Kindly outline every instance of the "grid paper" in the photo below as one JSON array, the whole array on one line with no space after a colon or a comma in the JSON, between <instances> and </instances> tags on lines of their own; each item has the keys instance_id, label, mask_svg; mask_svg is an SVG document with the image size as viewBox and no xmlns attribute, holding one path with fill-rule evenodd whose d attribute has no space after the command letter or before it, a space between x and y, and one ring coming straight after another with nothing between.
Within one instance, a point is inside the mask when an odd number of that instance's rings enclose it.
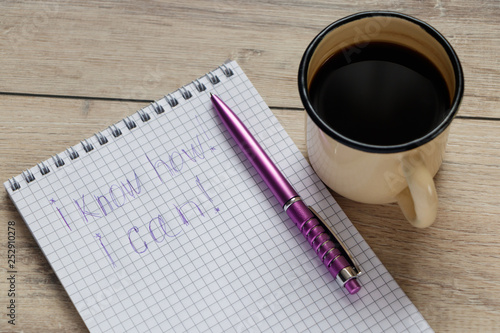
<instances>
[{"instance_id":1,"label":"grid paper","mask_svg":"<svg viewBox=\"0 0 500 333\"><path fill-rule=\"evenodd\" d=\"M38 166L29 170L36 179L28 183L22 174L14 178L21 188L14 191L8 181L5 187L68 294L91 332L323 332L432 332L431 328L353 226L276 119L237 63L233 60L195 81L206 86L206 91L198 91L192 82L171 95L180 103L172 108L165 97L156 102L166 111L157 115L153 104L128 117L137 126L129 130L124 121L114 124L123 134L115 138L109 128L100 133L109 140L102 146L95 136L86 140L95 148L87 153L81 144L72 147L80 156L71 160L67 151L59 154L66 164L58 168L52 159L43 162L51 171L43 176ZM244 156L217 117L210 101L209 92L216 94L237 113L304 200L318 212L339 236L359 262L364 274L359 278L362 289L357 295L350 295L335 281ZM149 114L150 120L142 121L140 113ZM209 80L215 76L221 81L215 85ZM181 94L190 91L193 97L186 99ZM228 68L235 74L226 76Z\"/></svg>"}]
</instances>

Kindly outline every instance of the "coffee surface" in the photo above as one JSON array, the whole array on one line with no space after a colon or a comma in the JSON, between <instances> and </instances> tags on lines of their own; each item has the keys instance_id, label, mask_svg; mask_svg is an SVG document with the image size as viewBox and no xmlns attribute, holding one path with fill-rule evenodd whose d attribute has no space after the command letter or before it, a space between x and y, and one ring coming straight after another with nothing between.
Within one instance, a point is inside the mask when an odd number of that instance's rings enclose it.
<instances>
[{"instance_id":1,"label":"coffee surface","mask_svg":"<svg viewBox=\"0 0 500 333\"><path fill-rule=\"evenodd\" d=\"M333 129L342 135L356 141L368 144L384 146L403 144L419 138L430 132L444 120L450 105L450 99L445 81L435 66L428 60L417 52L395 44L376 42L372 42L361 48L347 49L334 55L323 64L314 76L309 91L311 102L318 115Z\"/></svg>"}]
</instances>

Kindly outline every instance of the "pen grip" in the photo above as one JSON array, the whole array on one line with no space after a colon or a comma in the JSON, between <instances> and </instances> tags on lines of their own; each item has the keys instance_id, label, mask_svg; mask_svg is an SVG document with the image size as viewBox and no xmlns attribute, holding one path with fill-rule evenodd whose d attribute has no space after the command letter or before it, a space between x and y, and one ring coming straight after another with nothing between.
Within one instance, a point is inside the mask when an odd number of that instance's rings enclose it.
<instances>
[{"instance_id":1,"label":"pen grip","mask_svg":"<svg viewBox=\"0 0 500 333\"><path fill-rule=\"evenodd\" d=\"M300 200L292 204L286 211L289 216L301 232L333 277L336 278L342 269L351 266L339 249L340 245L325 225L318 219L315 216L307 206Z\"/></svg>"}]
</instances>

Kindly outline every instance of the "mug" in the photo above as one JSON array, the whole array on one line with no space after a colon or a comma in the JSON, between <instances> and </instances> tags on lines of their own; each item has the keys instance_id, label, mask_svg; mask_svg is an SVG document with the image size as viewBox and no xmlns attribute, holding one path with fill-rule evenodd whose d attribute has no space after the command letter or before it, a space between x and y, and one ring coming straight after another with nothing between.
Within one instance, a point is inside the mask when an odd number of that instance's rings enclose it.
<instances>
[{"instance_id":1,"label":"mug","mask_svg":"<svg viewBox=\"0 0 500 333\"><path fill-rule=\"evenodd\" d=\"M300 96L307 113L307 148L310 161L316 173L327 186L342 196L361 203L381 204L397 202L409 222L416 227L423 228L431 225L436 218L438 201L433 178L441 166L448 137L450 125L457 112L463 95L464 85L462 69L457 55L447 40L436 30L425 22L401 13L382 11L372 11L359 13L341 19L328 26L315 37L305 51L299 67L298 82ZM311 100L311 83L327 60L340 52L346 57L361 54L370 43L387 43L399 46L416 52L427 59L439 72L444 80L449 100L449 106L444 112L443 119L421 135L408 141L395 144L375 144L358 140L338 131L330 122L325 120L325 114L318 112ZM332 101L331 109L335 109L335 101ZM356 120L351 125L356 127Z\"/></svg>"}]
</instances>

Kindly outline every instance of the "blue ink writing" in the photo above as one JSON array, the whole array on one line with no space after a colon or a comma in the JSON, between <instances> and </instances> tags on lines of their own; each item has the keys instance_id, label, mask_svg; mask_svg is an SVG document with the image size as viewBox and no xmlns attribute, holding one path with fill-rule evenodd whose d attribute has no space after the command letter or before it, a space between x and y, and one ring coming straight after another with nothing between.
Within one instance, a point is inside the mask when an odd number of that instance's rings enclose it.
<instances>
[{"instance_id":1,"label":"blue ink writing","mask_svg":"<svg viewBox=\"0 0 500 333\"><path fill-rule=\"evenodd\" d=\"M210 197L205 189L202 184L197 175L196 178L196 183L198 187L202 192L208 199L213 205L213 199ZM214 208L217 213L221 210L217 207L214 207Z\"/></svg>"},{"instance_id":2,"label":"blue ink writing","mask_svg":"<svg viewBox=\"0 0 500 333\"><path fill-rule=\"evenodd\" d=\"M74 202L81 213L83 218L85 222L89 222L88 221L87 215L90 216L97 218L103 217L100 214L86 210L85 199L85 195L82 195L81 200L81 206L80 203L79 204L78 199L75 199Z\"/></svg>"},{"instance_id":3,"label":"blue ink writing","mask_svg":"<svg viewBox=\"0 0 500 333\"><path fill-rule=\"evenodd\" d=\"M99 196L95 196L94 194L94 198L97 202L100 208L104 215L105 216L107 216L110 212L114 210L114 209L110 201L103 195ZM109 213L106 209L105 205L103 204L103 200L105 200L105 204L106 203L109 210Z\"/></svg>"},{"instance_id":4,"label":"blue ink writing","mask_svg":"<svg viewBox=\"0 0 500 333\"><path fill-rule=\"evenodd\" d=\"M183 231L181 230L178 232L173 234L169 234L166 229L167 223L163 216L161 214L156 218L151 219L149 223L149 234L155 243L160 243L165 240L165 236L172 238L176 237ZM148 248L148 243L141 238L139 227L133 226L128 232L129 242L132 248L136 253L141 254L145 252ZM136 241L132 240L132 232L135 232L137 235ZM136 243L141 248L143 244L144 249L140 250L136 247ZM154 227L156 223L158 226Z\"/></svg>"},{"instance_id":5,"label":"blue ink writing","mask_svg":"<svg viewBox=\"0 0 500 333\"><path fill-rule=\"evenodd\" d=\"M60 209L58 208L60 207L55 206L56 209L59 213L61 217L65 223L67 227L71 230L72 230L65 218ZM49 201L52 206L53 204L57 201L52 198Z\"/></svg>"},{"instance_id":6,"label":"blue ink writing","mask_svg":"<svg viewBox=\"0 0 500 333\"><path fill-rule=\"evenodd\" d=\"M117 186L119 185L114 184L110 187L109 192L110 196L113 202L116 206L117 207L121 207L125 204L126 200L125 193L122 187ZM117 189L121 191L121 203L120 201L116 195L114 191Z\"/></svg>"},{"instance_id":7,"label":"blue ink writing","mask_svg":"<svg viewBox=\"0 0 500 333\"><path fill-rule=\"evenodd\" d=\"M188 204L192 206L193 205L197 208L201 215L204 216L203 212L202 211L198 205L194 202L192 201L188 201L179 206L174 206L179 214L182 220L185 225L189 225L189 222L185 215L183 211L183 208Z\"/></svg>"},{"instance_id":8,"label":"blue ink writing","mask_svg":"<svg viewBox=\"0 0 500 333\"><path fill-rule=\"evenodd\" d=\"M128 231L128 235L129 241L134 251L139 254L144 253L148 248L147 244L144 240L143 242L144 246L144 250L140 251L136 248L131 238L131 234L133 230L134 231L138 234L139 233L139 229L135 226L134 226Z\"/></svg>"},{"instance_id":9,"label":"blue ink writing","mask_svg":"<svg viewBox=\"0 0 500 333\"><path fill-rule=\"evenodd\" d=\"M136 187L134 187L128 178L125 178L127 185L122 182L123 183L121 183L123 187L127 192L127 194L133 198L135 198L136 195L140 194L141 190L141 183L139 180L139 178L134 169L134 174L136 182Z\"/></svg>"},{"instance_id":10,"label":"blue ink writing","mask_svg":"<svg viewBox=\"0 0 500 333\"><path fill-rule=\"evenodd\" d=\"M201 148L202 146L198 135L197 134L196 138L198 142L199 148L199 150L197 150L196 146L192 144L191 143L191 147L192 153L190 157L189 153L186 150L182 149L182 151L191 161L196 162L196 157L201 158L199 159L204 159L205 157L203 149Z\"/></svg>"},{"instance_id":11,"label":"blue ink writing","mask_svg":"<svg viewBox=\"0 0 500 333\"><path fill-rule=\"evenodd\" d=\"M157 163L153 163L147 154L145 155L151 165L154 169L158 177L161 181L162 182L164 182L162 178L158 169L161 165L165 166L170 173L171 176L173 176L173 172L171 167L170 167L168 163L165 162L161 159L157 159L159 160L155 162Z\"/></svg>"},{"instance_id":12,"label":"blue ink writing","mask_svg":"<svg viewBox=\"0 0 500 333\"><path fill-rule=\"evenodd\" d=\"M151 220L149 224L149 231L151 236L155 242L160 243L165 239L165 236L170 237L175 237L181 232L180 230L177 234L171 235L170 236L165 228L166 226L166 222L162 215L158 215L158 217ZM162 236L161 240L156 237L154 233L153 222L157 222L162 232ZM158 229L158 228L159 227L155 228Z\"/></svg>"},{"instance_id":13,"label":"blue ink writing","mask_svg":"<svg viewBox=\"0 0 500 333\"><path fill-rule=\"evenodd\" d=\"M116 265L114 261L106 248L102 241L102 239L99 233L96 233L96 238L98 238L100 242L100 243L107 255L113 266L114 267L116 267Z\"/></svg>"},{"instance_id":14,"label":"blue ink writing","mask_svg":"<svg viewBox=\"0 0 500 333\"><path fill-rule=\"evenodd\" d=\"M182 228L180 231L174 232L170 226L169 231L167 231L167 221L162 214L158 214L155 218L151 219L147 225L140 229L136 226L134 226L128 230L128 236L129 242L134 252L138 254L144 254L148 249L148 244L151 244L151 240L147 241L148 239L152 239L155 243L159 244L163 242L168 238L165 237L173 238L177 237L182 231ZM197 217L206 217L203 211L202 203L198 204L196 198L194 198L178 205L174 204L175 211L182 224L178 224L176 228L183 226L192 226L192 220ZM199 177L195 175L195 183L205 197L213 204L213 199L209 196L202 183ZM219 208L216 207L214 211L219 212ZM150 234L147 236L146 232Z\"/></svg>"},{"instance_id":15,"label":"blue ink writing","mask_svg":"<svg viewBox=\"0 0 500 333\"><path fill-rule=\"evenodd\" d=\"M126 202L135 199L142 192L142 183L134 169L133 173L134 175L131 181L127 176L119 184L112 184L107 190L105 194L93 195L91 200L87 203L85 201L85 195L82 195L81 199L74 200L75 203L85 222L89 222L89 217L93 217L94 220L107 216L116 209L124 206Z\"/></svg>"},{"instance_id":16,"label":"blue ink writing","mask_svg":"<svg viewBox=\"0 0 500 333\"><path fill-rule=\"evenodd\" d=\"M182 172L187 162L195 163L197 164L205 159L205 152L204 143L205 136L207 141L206 144L210 150L214 151L215 147L211 146L208 142L210 138L206 132L206 131L198 116L195 117L199 125L198 129L201 133L196 135L193 141L195 142L190 144L191 149L187 149L174 147L174 149L163 156L158 156L156 160L145 154L146 158L161 182L165 183L164 177L167 171L170 177L174 177Z\"/></svg>"}]
</instances>

